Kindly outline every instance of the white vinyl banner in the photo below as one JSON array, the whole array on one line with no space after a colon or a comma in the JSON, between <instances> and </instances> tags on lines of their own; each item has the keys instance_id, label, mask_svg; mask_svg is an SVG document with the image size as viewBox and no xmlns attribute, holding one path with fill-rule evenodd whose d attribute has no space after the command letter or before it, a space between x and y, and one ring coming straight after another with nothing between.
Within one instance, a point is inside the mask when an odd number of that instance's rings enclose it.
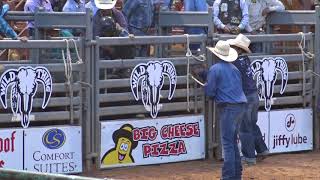
<instances>
[{"instance_id":1,"label":"white vinyl banner","mask_svg":"<svg viewBox=\"0 0 320 180\"><path fill-rule=\"evenodd\" d=\"M78 126L69 126L67 127L57 127L35 128L30 128L25 131L25 170L49 173L75 173L82 172L82 145L81 141L82 137L81 132L81 128Z\"/></svg>"},{"instance_id":2,"label":"white vinyl banner","mask_svg":"<svg viewBox=\"0 0 320 180\"><path fill-rule=\"evenodd\" d=\"M263 138L267 146L268 146L269 138L269 128L268 130L269 125L268 116L268 112L259 112L258 115L258 120L257 124L259 127L261 131L262 135Z\"/></svg>"},{"instance_id":3,"label":"white vinyl banner","mask_svg":"<svg viewBox=\"0 0 320 180\"><path fill-rule=\"evenodd\" d=\"M0 130L0 168L5 168L21 170L23 169L23 130L19 129L12 129L8 130Z\"/></svg>"},{"instance_id":4,"label":"white vinyl banner","mask_svg":"<svg viewBox=\"0 0 320 180\"><path fill-rule=\"evenodd\" d=\"M270 134L269 149L271 153L291 152L296 151L308 150L312 150L313 146L313 117L311 109L302 109L298 110L294 110L274 111L270 114Z\"/></svg>"},{"instance_id":5,"label":"white vinyl banner","mask_svg":"<svg viewBox=\"0 0 320 180\"><path fill-rule=\"evenodd\" d=\"M204 118L203 116L184 116L186 117L161 118L145 120L127 121L117 121L101 122L101 168L138 165L155 164L200 159L205 158L205 141Z\"/></svg>"}]
</instances>

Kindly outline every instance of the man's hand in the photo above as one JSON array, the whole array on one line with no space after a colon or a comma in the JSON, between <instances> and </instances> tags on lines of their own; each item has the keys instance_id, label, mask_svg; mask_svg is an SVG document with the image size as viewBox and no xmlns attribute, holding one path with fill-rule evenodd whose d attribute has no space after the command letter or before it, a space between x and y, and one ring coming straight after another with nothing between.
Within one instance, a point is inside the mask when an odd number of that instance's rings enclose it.
<instances>
[{"instance_id":1,"label":"man's hand","mask_svg":"<svg viewBox=\"0 0 320 180\"><path fill-rule=\"evenodd\" d=\"M231 29L227 26L226 25L223 29L224 33L230 33L231 31Z\"/></svg>"},{"instance_id":2,"label":"man's hand","mask_svg":"<svg viewBox=\"0 0 320 180\"><path fill-rule=\"evenodd\" d=\"M239 27L235 26L236 27L232 27L231 32L231 34L235 34L236 35L240 34L240 30L241 31Z\"/></svg>"},{"instance_id":3,"label":"man's hand","mask_svg":"<svg viewBox=\"0 0 320 180\"><path fill-rule=\"evenodd\" d=\"M262 16L266 16L271 12L269 8L268 7L266 8L262 11Z\"/></svg>"},{"instance_id":4,"label":"man's hand","mask_svg":"<svg viewBox=\"0 0 320 180\"><path fill-rule=\"evenodd\" d=\"M127 36L131 39L134 39L135 38L134 34L129 34L129 36Z\"/></svg>"},{"instance_id":5,"label":"man's hand","mask_svg":"<svg viewBox=\"0 0 320 180\"><path fill-rule=\"evenodd\" d=\"M23 37L19 37L18 40L20 40L22 42L27 42L28 40L28 38L24 36Z\"/></svg>"},{"instance_id":6,"label":"man's hand","mask_svg":"<svg viewBox=\"0 0 320 180\"><path fill-rule=\"evenodd\" d=\"M250 34L255 35L257 35L259 33L255 30L254 30L250 32Z\"/></svg>"}]
</instances>

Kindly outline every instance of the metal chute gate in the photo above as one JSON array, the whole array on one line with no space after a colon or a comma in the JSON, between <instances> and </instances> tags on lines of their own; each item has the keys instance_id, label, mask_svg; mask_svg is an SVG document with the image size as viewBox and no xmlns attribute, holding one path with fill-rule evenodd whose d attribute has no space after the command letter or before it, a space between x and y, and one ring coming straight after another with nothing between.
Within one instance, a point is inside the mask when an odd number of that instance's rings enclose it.
<instances>
[{"instance_id":1,"label":"metal chute gate","mask_svg":"<svg viewBox=\"0 0 320 180\"><path fill-rule=\"evenodd\" d=\"M7 94L8 109L0 108L0 131L5 130L8 135L23 130L20 144L21 149L28 143L38 147L36 138L32 143L28 137L34 137L34 132L39 131L42 149L33 152L44 151L48 154L55 148L61 149L61 154L66 150L62 149L66 146L80 156L71 160L82 165L78 171L74 166L69 172L57 171L61 173L76 173L91 169L95 166L102 168L130 165L134 159L141 164L149 164L142 159L153 158L154 163L174 162L170 159L162 161L165 155L173 154L174 149L163 149L162 153L155 150L156 146L162 147L176 146L181 155L191 152L190 156L196 159L207 157L221 157L218 122L214 104L204 96L202 87L190 76L188 68L203 63L195 59L201 56L186 56L188 43L196 43L200 45L199 55L205 55L209 67L215 61L205 47L214 45L218 40L233 38L234 36L215 34L210 14L211 8L208 13L191 13L159 12L159 35L129 38L116 38L98 37L93 40L91 28L92 24L90 13L47 13L39 12L26 16L13 12L8 14L8 20L35 20L36 30L34 40L30 40L26 43L10 40L1 40L0 49L21 48L30 50L30 59L18 61L1 61L2 71L30 67L30 72L39 66L44 67L50 72L52 79L52 88L50 102L43 109L43 99L46 88L39 82L34 97L29 118L30 122L29 128L21 129L20 122L12 122L22 118L17 116L13 117L11 106L24 101L12 101L16 91L9 87ZM268 34L258 35L247 35L253 43L262 43L263 51L250 55L251 61L282 57L289 68L286 89L282 95L281 74L277 76L272 102L272 110L266 125L266 136L271 137L272 114L290 112L294 114L296 110L310 110L313 114L310 121L312 130L311 136L305 137L312 140L311 149L319 149L319 123L316 115L316 101L318 97L319 81L314 74L319 74L319 42L317 38L319 34L319 18L314 18L319 12L318 8L316 12L289 12L272 14L268 20ZM104 46L131 46L148 45L154 49L154 54L150 57L137 57L133 59L123 59L107 60L99 55ZM76 37L74 41L59 37L47 37L44 32L56 28L74 28L83 30L83 37ZM195 27L206 28L207 35L169 35L171 27ZM304 26L305 33L289 34L272 33L272 26L289 25ZM108 161L108 156L119 147L123 149L130 148L131 159L119 153L118 160L127 160L127 164L117 165ZM52 132L63 134L61 139L56 147L49 146ZM33 170L52 171L42 164L57 163L42 156L48 162L41 164L33 164ZM191 143L198 143L204 150L193 154ZM27 161L23 160L17 169L30 169ZM265 117L264 112L265 101L260 101L261 117ZM15 114L24 114L24 109L19 106ZM70 52L70 56L61 56L62 49ZM131 142L117 146L122 138ZM24 159L32 153L26 150L21 157ZM134 148L143 149L140 155L135 154ZM273 139L268 139L269 146L273 147ZM315 33L306 33L315 26ZM177 128L176 132L165 133L171 129ZM152 68L161 70L150 74ZM58 50L53 53L49 50L54 48ZM19 83L15 83L12 87L17 88ZM274 153L282 152L275 148ZM80 52L78 57L74 48ZM80 147L72 149L72 145ZM180 47L178 52L174 47ZM0 162L2 152L0 148ZM137 70L135 75L132 70Z\"/></svg>"}]
</instances>

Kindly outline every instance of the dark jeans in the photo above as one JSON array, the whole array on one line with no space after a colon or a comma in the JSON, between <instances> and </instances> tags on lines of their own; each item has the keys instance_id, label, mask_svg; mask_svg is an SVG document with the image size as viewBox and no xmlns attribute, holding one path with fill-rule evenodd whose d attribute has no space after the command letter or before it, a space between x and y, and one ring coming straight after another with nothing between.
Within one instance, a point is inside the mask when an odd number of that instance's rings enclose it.
<instances>
[{"instance_id":1,"label":"dark jeans","mask_svg":"<svg viewBox=\"0 0 320 180\"><path fill-rule=\"evenodd\" d=\"M249 47L253 54L254 53L262 53L263 51L263 43L257 42L255 43L251 43Z\"/></svg>"},{"instance_id":2,"label":"dark jeans","mask_svg":"<svg viewBox=\"0 0 320 180\"><path fill-rule=\"evenodd\" d=\"M148 57L149 55L149 46L147 45L138 45L140 46L136 46L136 51L135 56L138 57ZM139 29L133 27L129 27L129 29L130 33L134 34L136 36L146 36L147 34L147 33Z\"/></svg>"},{"instance_id":3,"label":"dark jeans","mask_svg":"<svg viewBox=\"0 0 320 180\"><path fill-rule=\"evenodd\" d=\"M224 163L222 169L222 180L240 180L242 175L242 167L241 162L240 155L237 142L237 135L241 119L242 119L245 109L245 104L229 104L219 104L218 107L220 123L221 136L221 140L223 148L224 154Z\"/></svg>"},{"instance_id":4,"label":"dark jeans","mask_svg":"<svg viewBox=\"0 0 320 180\"><path fill-rule=\"evenodd\" d=\"M257 153L261 153L267 150L267 147L263 139L263 137L259 127L257 124L258 119L258 115L259 101L258 94L259 93L255 92L254 93L246 95L248 103L246 105L246 110L242 122L240 126L240 132L241 148L243 156L249 161L251 160L255 161L255 151L257 151Z\"/></svg>"}]
</instances>

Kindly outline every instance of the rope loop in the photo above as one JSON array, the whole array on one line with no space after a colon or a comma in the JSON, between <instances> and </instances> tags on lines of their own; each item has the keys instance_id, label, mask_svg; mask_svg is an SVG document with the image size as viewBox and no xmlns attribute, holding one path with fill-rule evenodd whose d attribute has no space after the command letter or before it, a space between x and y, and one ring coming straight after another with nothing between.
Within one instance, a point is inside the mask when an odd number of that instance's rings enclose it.
<instances>
[{"instance_id":1,"label":"rope loop","mask_svg":"<svg viewBox=\"0 0 320 180\"><path fill-rule=\"evenodd\" d=\"M186 48L187 48L186 52L187 62L187 111L190 112L190 87L189 80L190 76L194 81L202 86L204 86L204 84L202 83L197 79L190 73L190 58L192 58L198 61L202 62L206 61L206 57L203 55L198 56L198 57L193 55L191 50L190 47L190 41L189 34L185 34L187 41Z\"/></svg>"}]
</instances>

